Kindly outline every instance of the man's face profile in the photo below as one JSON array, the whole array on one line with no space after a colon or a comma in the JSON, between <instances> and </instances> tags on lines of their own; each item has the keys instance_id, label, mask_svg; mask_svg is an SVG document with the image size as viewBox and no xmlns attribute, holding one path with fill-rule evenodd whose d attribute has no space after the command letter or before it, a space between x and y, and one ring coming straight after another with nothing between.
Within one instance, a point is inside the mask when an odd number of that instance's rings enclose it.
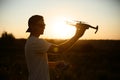
<instances>
[{"instance_id":1,"label":"man's face profile","mask_svg":"<svg viewBox=\"0 0 120 80\"><path fill-rule=\"evenodd\" d=\"M36 32L40 33L38 34L43 34L44 33L45 25L44 20L39 20L35 25L34 27Z\"/></svg>"}]
</instances>

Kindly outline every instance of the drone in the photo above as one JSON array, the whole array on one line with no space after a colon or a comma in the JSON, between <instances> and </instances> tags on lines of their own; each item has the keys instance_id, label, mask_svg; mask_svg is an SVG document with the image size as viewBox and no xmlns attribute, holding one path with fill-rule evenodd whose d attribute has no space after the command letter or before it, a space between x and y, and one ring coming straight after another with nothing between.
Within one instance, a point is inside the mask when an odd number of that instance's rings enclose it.
<instances>
[{"instance_id":1,"label":"drone","mask_svg":"<svg viewBox=\"0 0 120 80\"><path fill-rule=\"evenodd\" d=\"M94 27L90 25L85 23L85 22L73 20L77 23L75 24L74 24L70 22L67 21L66 23L73 26L80 25L84 26L88 26L88 27L96 30L95 33L96 34L98 30L98 25L95 27Z\"/></svg>"}]
</instances>

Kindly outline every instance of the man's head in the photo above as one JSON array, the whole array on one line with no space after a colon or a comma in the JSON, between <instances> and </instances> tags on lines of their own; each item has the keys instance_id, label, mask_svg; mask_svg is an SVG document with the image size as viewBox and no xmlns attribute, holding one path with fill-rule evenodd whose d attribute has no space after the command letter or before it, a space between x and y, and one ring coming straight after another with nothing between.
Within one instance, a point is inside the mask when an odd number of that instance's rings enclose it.
<instances>
[{"instance_id":1,"label":"man's head","mask_svg":"<svg viewBox=\"0 0 120 80\"><path fill-rule=\"evenodd\" d=\"M45 27L44 19L43 16L37 15L33 15L33 16L29 18L28 23L28 27L29 27L26 32L35 33L39 34L43 34Z\"/></svg>"}]
</instances>

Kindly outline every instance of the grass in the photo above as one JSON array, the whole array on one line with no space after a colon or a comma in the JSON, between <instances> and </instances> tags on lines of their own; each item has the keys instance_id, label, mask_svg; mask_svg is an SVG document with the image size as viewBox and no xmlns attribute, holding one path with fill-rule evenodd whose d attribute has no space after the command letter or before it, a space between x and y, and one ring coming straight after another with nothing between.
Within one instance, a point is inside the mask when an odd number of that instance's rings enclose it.
<instances>
[{"instance_id":1,"label":"grass","mask_svg":"<svg viewBox=\"0 0 120 80\"><path fill-rule=\"evenodd\" d=\"M119 71L120 65L120 41L118 40L79 40L74 46L73 48L62 55L61 56L57 55L48 55L49 59L50 73L51 80L119 80L120 78L120 69ZM1 42L0 43L0 80L27 80L28 73L25 59L24 50L25 39L21 39L17 40L17 39L13 42L8 44ZM55 66L59 63L56 63L56 59L58 62L61 58L62 59L67 63L70 65L66 68L67 69L61 70L60 68L58 69L57 70ZM57 44L63 42L62 40L47 40L49 41Z\"/></svg>"}]
</instances>

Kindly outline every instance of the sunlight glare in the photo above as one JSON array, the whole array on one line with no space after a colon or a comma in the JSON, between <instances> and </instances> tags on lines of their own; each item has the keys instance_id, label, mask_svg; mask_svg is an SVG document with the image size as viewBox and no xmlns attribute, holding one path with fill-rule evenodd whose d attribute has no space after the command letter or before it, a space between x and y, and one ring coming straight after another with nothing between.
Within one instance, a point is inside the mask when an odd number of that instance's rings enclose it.
<instances>
[{"instance_id":1,"label":"sunlight glare","mask_svg":"<svg viewBox=\"0 0 120 80\"><path fill-rule=\"evenodd\" d=\"M75 32L75 27L71 26L67 24L66 25L67 18L63 17L58 17L60 18L56 18L53 22L53 33L54 33L56 38L60 38L65 39L69 38L73 36Z\"/></svg>"}]
</instances>

